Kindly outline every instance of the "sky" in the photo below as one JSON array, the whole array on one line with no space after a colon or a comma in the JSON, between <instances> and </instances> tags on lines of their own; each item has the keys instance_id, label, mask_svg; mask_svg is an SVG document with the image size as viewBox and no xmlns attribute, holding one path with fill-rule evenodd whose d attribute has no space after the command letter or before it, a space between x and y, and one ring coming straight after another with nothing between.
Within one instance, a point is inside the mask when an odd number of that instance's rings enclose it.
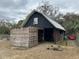
<instances>
[{"instance_id":1,"label":"sky","mask_svg":"<svg viewBox=\"0 0 79 59\"><path fill-rule=\"evenodd\" d=\"M0 0L0 19L6 19L13 20L17 20L15 21L21 20L27 15L29 11L36 8L37 6L38 8L38 6L41 2L43 0ZM77 13L79 14L79 0L46 0L49 1L55 6L57 6L60 10L60 12L64 13L68 12L72 12Z\"/></svg>"}]
</instances>

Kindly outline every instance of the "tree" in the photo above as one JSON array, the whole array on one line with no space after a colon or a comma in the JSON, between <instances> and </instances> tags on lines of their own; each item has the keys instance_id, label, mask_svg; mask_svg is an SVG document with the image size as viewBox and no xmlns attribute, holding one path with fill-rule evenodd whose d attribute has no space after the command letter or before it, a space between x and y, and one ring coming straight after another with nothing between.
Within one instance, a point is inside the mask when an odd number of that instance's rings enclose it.
<instances>
[{"instance_id":1,"label":"tree","mask_svg":"<svg viewBox=\"0 0 79 59\"><path fill-rule=\"evenodd\" d=\"M78 31L79 33L79 15L72 13L68 13L65 15L64 16L65 21L61 24L66 28L66 29L68 33L73 34L77 33Z\"/></svg>"},{"instance_id":2,"label":"tree","mask_svg":"<svg viewBox=\"0 0 79 59\"><path fill-rule=\"evenodd\" d=\"M54 6L54 5L49 2L51 1L42 1L38 8L36 9L39 11L43 13L49 17L54 20L58 20L57 21L62 17L62 14L60 14L59 9L59 8Z\"/></svg>"},{"instance_id":3,"label":"tree","mask_svg":"<svg viewBox=\"0 0 79 59\"><path fill-rule=\"evenodd\" d=\"M13 21L9 22L11 21L6 19L1 19L0 22L0 34L10 34L10 30L14 28L16 28L16 26L17 26L15 22Z\"/></svg>"},{"instance_id":4,"label":"tree","mask_svg":"<svg viewBox=\"0 0 79 59\"><path fill-rule=\"evenodd\" d=\"M19 22L18 20L17 27L21 27L21 25L23 22L23 20L20 20Z\"/></svg>"},{"instance_id":5,"label":"tree","mask_svg":"<svg viewBox=\"0 0 79 59\"><path fill-rule=\"evenodd\" d=\"M10 29L8 27L2 26L0 28L0 32L1 36L3 34L10 34Z\"/></svg>"},{"instance_id":6,"label":"tree","mask_svg":"<svg viewBox=\"0 0 79 59\"><path fill-rule=\"evenodd\" d=\"M17 23L14 21L9 22L11 21L6 19L1 19L3 20L0 20L0 34L10 34L10 30L16 28L20 28L21 24L22 24L23 20L21 20Z\"/></svg>"}]
</instances>

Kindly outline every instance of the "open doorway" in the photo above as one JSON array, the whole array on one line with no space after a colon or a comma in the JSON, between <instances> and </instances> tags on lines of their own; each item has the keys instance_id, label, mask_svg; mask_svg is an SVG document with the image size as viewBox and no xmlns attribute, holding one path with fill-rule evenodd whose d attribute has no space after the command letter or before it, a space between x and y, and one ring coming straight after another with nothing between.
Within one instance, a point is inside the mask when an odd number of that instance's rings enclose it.
<instances>
[{"instance_id":1,"label":"open doorway","mask_svg":"<svg viewBox=\"0 0 79 59\"><path fill-rule=\"evenodd\" d=\"M38 42L43 42L44 38L44 30L43 29L39 29L38 32Z\"/></svg>"},{"instance_id":2,"label":"open doorway","mask_svg":"<svg viewBox=\"0 0 79 59\"><path fill-rule=\"evenodd\" d=\"M44 31L44 39L45 41L54 42L53 33L53 29L51 28L45 28Z\"/></svg>"},{"instance_id":3,"label":"open doorway","mask_svg":"<svg viewBox=\"0 0 79 59\"><path fill-rule=\"evenodd\" d=\"M42 29L38 30L38 42L43 42L47 41L50 42L54 42L53 33L53 29L51 28L44 28L46 29Z\"/></svg>"}]
</instances>

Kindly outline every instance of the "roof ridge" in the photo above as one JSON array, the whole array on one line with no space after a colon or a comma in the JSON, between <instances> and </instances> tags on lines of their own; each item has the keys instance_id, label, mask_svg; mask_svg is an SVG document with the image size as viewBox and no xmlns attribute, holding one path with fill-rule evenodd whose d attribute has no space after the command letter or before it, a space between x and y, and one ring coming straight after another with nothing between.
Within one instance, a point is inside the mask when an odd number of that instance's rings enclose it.
<instances>
[{"instance_id":1,"label":"roof ridge","mask_svg":"<svg viewBox=\"0 0 79 59\"><path fill-rule=\"evenodd\" d=\"M31 15L36 12L40 13L41 14L46 18L47 18L47 19L53 26L57 28L65 31L64 27L62 26L56 21L48 17L48 16L41 12L35 9L33 10L31 10L33 11L28 14L29 16L25 18L27 18L22 24L23 27L24 25L28 20Z\"/></svg>"}]
</instances>

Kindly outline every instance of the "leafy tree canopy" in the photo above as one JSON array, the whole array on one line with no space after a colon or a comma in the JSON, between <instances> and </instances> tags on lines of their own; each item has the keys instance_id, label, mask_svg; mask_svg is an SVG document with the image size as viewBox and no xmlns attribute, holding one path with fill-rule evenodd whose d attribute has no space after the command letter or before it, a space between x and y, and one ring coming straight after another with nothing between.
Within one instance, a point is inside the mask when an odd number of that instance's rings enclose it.
<instances>
[{"instance_id":1,"label":"leafy tree canopy","mask_svg":"<svg viewBox=\"0 0 79 59\"><path fill-rule=\"evenodd\" d=\"M61 24L66 28L66 29L69 34L70 32L70 34L79 32L79 15L77 14L72 13L68 13L65 15L64 16L65 21Z\"/></svg>"}]
</instances>

